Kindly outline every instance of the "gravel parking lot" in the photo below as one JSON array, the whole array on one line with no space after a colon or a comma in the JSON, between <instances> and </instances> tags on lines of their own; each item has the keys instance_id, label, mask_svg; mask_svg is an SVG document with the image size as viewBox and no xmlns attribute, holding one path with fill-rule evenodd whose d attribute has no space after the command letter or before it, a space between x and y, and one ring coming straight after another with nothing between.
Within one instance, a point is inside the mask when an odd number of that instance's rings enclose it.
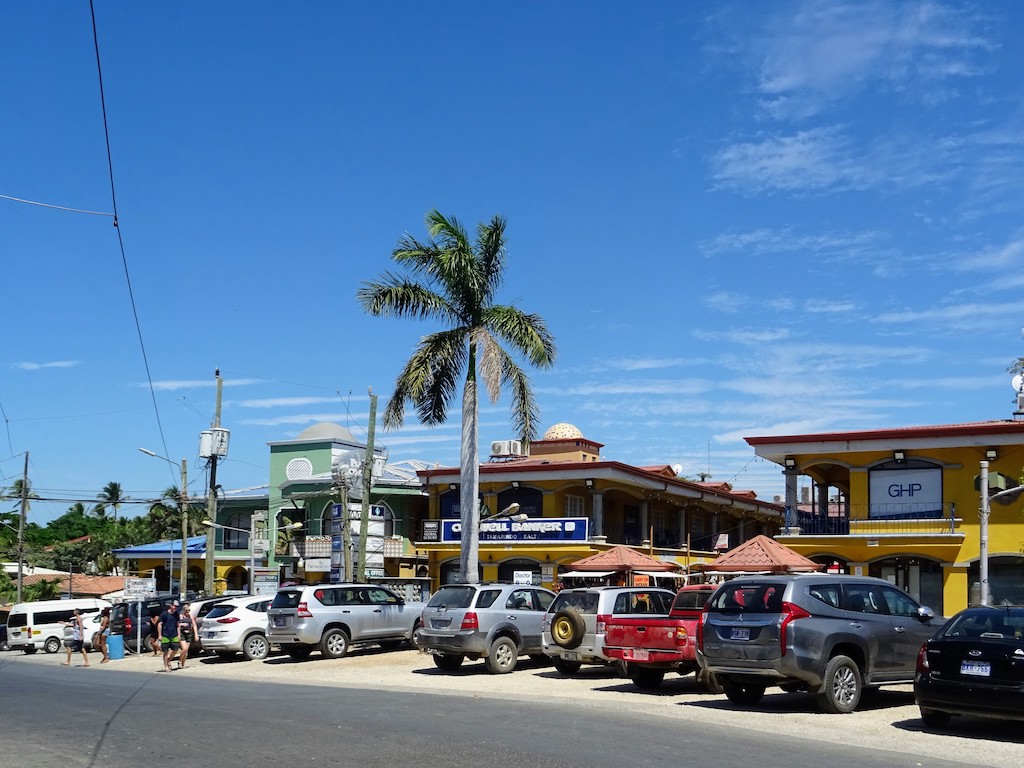
<instances>
[{"instance_id":1,"label":"gravel parking lot","mask_svg":"<svg viewBox=\"0 0 1024 768\"><path fill-rule=\"evenodd\" d=\"M189 660L187 668L170 674L186 676L223 677L272 683L290 683L494 698L536 697L571 708L576 713L585 708L645 712L653 716L719 724L736 724L739 718L744 728L827 742L834 746L837 742L959 762L966 765L1017 768L1024 763L1024 739L1018 723L956 718L947 732L931 732L923 729L910 686L883 689L863 703L858 711L848 715L828 715L817 712L812 696L805 694L786 694L771 688L758 706L740 710L722 696L700 692L691 677L669 676L657 692L639 692L628 679L618 678L612 668L586 666L573 678L565 678L547 664L523 658L517 671L507 675L490 675L481 662L467 662L456 674L438 671L428 655L412 650L387 652L371 647L354 650L341 660L322 659L316 653L304 662L275 654L263 662L249 662L240 656L228 660L205 656ZM158 673L162 666L158 657L132 655L100 667L98 656L92 653L90 668L68 670L77 675L115 674L121 671ZM5 657L18 663L60 664L64 656L10 654Z\"/></svg>"}]
</instances>

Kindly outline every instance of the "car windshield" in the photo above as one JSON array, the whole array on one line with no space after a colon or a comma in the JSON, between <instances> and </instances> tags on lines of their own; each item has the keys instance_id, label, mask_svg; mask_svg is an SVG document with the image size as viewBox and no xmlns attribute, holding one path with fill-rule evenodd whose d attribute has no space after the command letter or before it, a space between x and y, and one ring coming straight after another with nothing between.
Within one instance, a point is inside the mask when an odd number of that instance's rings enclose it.
<instances>
[{"instance_id":1,"label":"car windshield","mask_svg":"<svg viewBox=\"0 0 1024 768\"><path fill-rule=\"evenodd\" d=\"M229 614L235 610L235 606L219 604L213 607L206 616L205 618L213 620Z\"/></svg>"},{"instance_id":2,"label":"car windshield","mask_svg":"<svg viewBox=\"0 0 1024 768\"><path fill-rule=\"evenodd\" d=\"M712 592L709 590L691 590L678 592L672 607L673 610L701 610Z\"/></svg>"},{"instance_id":3,"label":"car windshield","mask_svg":"<svg viewBox=\"0 0 1024 768\"><path fill-rule=\"evenodd\" d=\"M1007 638L1018 639L1024 637L1024 608L994 610L990 609L970 610L963 611L951 620L941 632L942 637L957 637L999 639Z\"/></svg>"},{"instance_id":4,"label":"car windshield","mask_svg":"<svg viewBox=\"0 0 1024 768\"><path fill-rule=\"evenodd\" d=\"M464 609L469 607L472 603L473 598L476 593L476 589L471 586L445 586L438 590L430 599L427 604L427 607L439 608L455 608Z\"/></svg>"},{"instance_id":5,"label":"car windshield","mask_svg":"<svg viewBox=\"0 0 1024 768\"><path fill-rule=\"evenodd\" d=\"M300 602L301 594L301 590L281 590L276 593L270 608L296 608Z\"/></svg>"},{"instance_id":6,"label":"car windshield","mask_svg":"<svg viewBox=\"0 0 1024 768\"><path fill-rule=\"evenodd\" d=\"M726 612L749 613L779 613L782 608L782 593L784 588L782 584L767 583L736 582L724 584L714 595L707 606L712 610Z\"/></svg>"},{"instance_id":7,"label":"car windshield","mask_svg":"<svg viewBox=\"0 0 1024 768\"><path fill-rule=\"evenodd\" d=\"M583 613L589 614L593 614L597 612L598 600L598 594L595 592L580 592L564 591L559 593L555 600L552 604L550 610L556 611L569 607L575 608Z\"/></svg>"}]
</instances>

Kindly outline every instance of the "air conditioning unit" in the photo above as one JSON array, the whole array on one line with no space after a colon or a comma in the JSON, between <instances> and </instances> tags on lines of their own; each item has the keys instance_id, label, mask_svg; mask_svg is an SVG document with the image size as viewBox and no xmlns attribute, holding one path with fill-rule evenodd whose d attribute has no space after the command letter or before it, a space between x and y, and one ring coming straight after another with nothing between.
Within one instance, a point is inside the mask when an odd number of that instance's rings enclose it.
<instances>
[{"instance_id":1,"label":"air conditioning unit","mask_svg":"<svg viewBox=\"0 0 1024 768\"><path fill-rule=\"evenodd\" d=\"M522 456L522 442L518 440L504 440L502 441L493 441L491 444L491 456Z\"/></svg>"}]
</instances>

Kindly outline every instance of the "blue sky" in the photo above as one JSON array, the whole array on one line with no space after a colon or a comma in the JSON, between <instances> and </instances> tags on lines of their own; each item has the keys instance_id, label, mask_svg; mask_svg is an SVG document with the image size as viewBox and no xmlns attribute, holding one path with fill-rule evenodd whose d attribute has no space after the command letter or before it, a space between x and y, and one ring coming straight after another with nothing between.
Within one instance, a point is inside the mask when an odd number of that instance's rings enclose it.
<instances>
[{"instance_id":1,"label":"blue sky","mask_svg":"<svg viewBox=\"0 0 1024 768\"><path fill-rule=\"evenodd\" d=\"M424 236L423 217L431 207L456 216L468 227L499 213L508 218L507 278L497 300L544 316L558 343L557 366L533 374L542 428L568 421L605 446L604 457L637 465L677 464L769 499L783 490L779 468L755 458L742 437L1009 418L1014 405L1007 366L1022 353L1024 262L1024 81L1019 43L1024 7L1012 2L753 2L135 3L95 0L123 260L112 218L17 202L13 198L101 213L113 211L89 4L53 0L0 6L0 143L0 243L4 280L4 342L0 360L0 483L10 485L30 451L30 478L41 497L30 518L42 524L115 479L135 499L153 498L178 478L176 467L137 452L140 446L189 465L191 493L206 491L196 444L214 413L216 367L225 379L222 422L233 435L217 480L228 489L266 483L270 441L291 439L315 421L336 421L365 436L369 387L379 395L381 413L397 373L430 323L368 318L354 300L359 285L392 267L391 252L402 233ZM459 458L458 403L446 427L427 429L417 424L377 436L395 461L412 458L454 466ZM481 409L481 445L514 436L505 399Z\"/></svg>"}]
</instances>

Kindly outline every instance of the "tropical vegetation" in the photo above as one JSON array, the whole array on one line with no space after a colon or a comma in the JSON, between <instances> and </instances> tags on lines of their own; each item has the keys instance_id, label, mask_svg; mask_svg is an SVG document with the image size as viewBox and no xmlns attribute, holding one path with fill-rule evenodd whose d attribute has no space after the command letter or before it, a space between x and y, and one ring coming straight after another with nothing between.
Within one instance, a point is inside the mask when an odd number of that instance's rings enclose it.
<instances>
[{"instance_id":1,"label":"tropical vegetation","mask_svg":"<svg viewBox=\"0 0 1024 768\"><path fill-rule=\"evenodd\" d=\"M434 427L445 422L462 377L462 428L460 458L461 579L468 584L478 582L479 469L477 376L482 380L492 403L498 402L503 384L511 390L513 426L525 443L535 438L539 413L528 376L505 347L540 369L552 367L556 354L553 338L541 316L527 313L515 306L495 304L496 293L504 278L506 257L505 218L498 216L478 225L474 241L457 220L433 210L426 215L427 241L421 241L408 234L401 238L391 257L412 276L386 272L377 281L364 283L356 298L370 315L437 321L446 328L423 337L399 374L383 417L384 428L393 429L403 425L406 405L411 404L423 424Z\"/></svg>"}]
</instances>

